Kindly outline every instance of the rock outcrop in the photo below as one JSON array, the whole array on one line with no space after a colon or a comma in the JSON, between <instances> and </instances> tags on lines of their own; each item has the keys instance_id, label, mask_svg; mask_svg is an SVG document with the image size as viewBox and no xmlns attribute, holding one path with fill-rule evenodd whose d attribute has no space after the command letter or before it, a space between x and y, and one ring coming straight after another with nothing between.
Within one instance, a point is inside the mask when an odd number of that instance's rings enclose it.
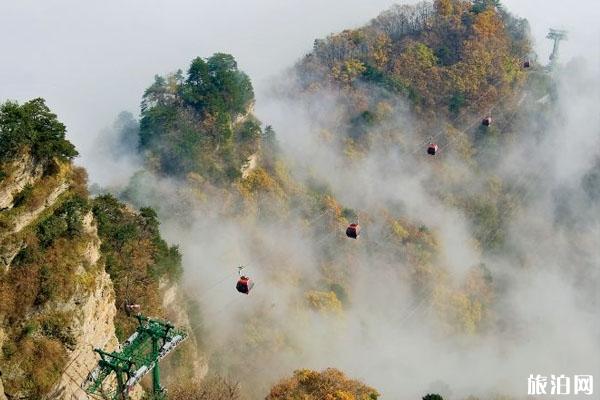
<instances>
[{"instance_id":1,"label":"rock outcrop","mask_svg":"<svg viewBox=\"0 0 600 400\"><path fill-rule=\"evenodd\" d=\"M21 214L17 217L13 224L12 232L17 233L30 223L44 211L53 205L59 197L62 194L69 188L70 184L67 182L62 182L52 189L45 199L41 205L31 210Z\"/></svg>"},{"instance_id":2,"label":"rock outcrop","mask_svg":"<svg viewBox=\"0 0 600 400\"><path fill-rule=\"evenodd\" d=\"M41 307L29 309L28 315L39 319L58 313L72 316L64 329L72 339L66 347L66 362L58 381L46 397L52 399L86 399L90 397L82 390L81 385L88 373L97 365L98 359L93 349L98 348L113 350L119 345L115 332L114 318L117 312L113 284L101 261L100 242L92 212L87 212L82 218L82 232L68 243L77 266L74 275L68 277L76 283L73 293L66 301L48 302ZM10 223L3 225L0 234L0 268L0 273L7 273L16 256L26 245L21 232L35 230L40 216L55 205L59 198L74 186L70 177L71 167L62 164L52 176L44 176L44 167L36 163L30 155L24 154L20 159L3 166L4 178L0 185L0 204L3 213L10 213ZM15 207L15 198L28 185L41 191L45 196L33 207ZM11 384L10 393L4 393L8 389L0 379L0 400L29 397L28 391ZM17 366L0 364L0 373L5 366L12 380L22 374ZM7 339L5 331L0 326L0 347ZM19 327L8 325L3 328L10 330Z\"/></svg>"},{"instance_id":3,"label":"rock outcrop","mask_svg":"<svg viewBox=\"0 0 600 400\"><path fill-rule=\"evenodd\" d=\"M109 352L119 348L119 339L137 328L137 323L117 306L130 291L122 286L124 280L135 279L138 297L145 298L150 317L164 318L159 281L164 277L167 282L174 281L180 264L180 254L175 246L170 247L160 236L158 219L150 208L139 212L128 209L114 197L106 196L93 199L88 195L85 170L72 165L71 160L77 153L64 138L64 129L39 99L26 104L27 112L18 114L23 120L20 128L34 129L39 125L42 132L24 133L11 137L12 131L0 131L0 141L7 136L15 140L0 142L14 147L3 146L0 168L0 400L33 399L90 399L82 387L89 373L98 365L97 347ZM179 325L190 326L186 309L176 307L181 300L176 288L168 291L164 304ZM129 398L135 400L144 397L142 386L136 385L129 393ZM194 365L194 374L203 375L206 367L201 363ZM180 369L190 371L190 367L178 368L174 359L173 379L177 380ZM45 124L35 124L31 121L50 120ZM104 382L109 386L115 381L108 377ZM54 135L48 135L47 129L55 129ZM162 268L159 276L151 275ZM191 346L195 355L197 347Z\"/></svg>"},{"instance_id":4,"label":"rock outcrop","mask_svg":"<svg viewBox=\"0 0 600 400\"><path fill-rule=\"evenodd\" d=\"M4 392L3 381L2 383L2 379L0 376L0 400L7 400L6 396Z\"/></svg>"},{"instance_id":5,"label":"rock outcrop","mask_svg":"<svg viewBox=\"0 0 600 400\"><path fill-rule=\"evenodd\" d=\"M194 328L190 320L186 307L181 306L185 303L182 288L176 283L171 283L162 281L160 286L163 302L163 307L172 322L187 331L189 335L186 344L188 351L194 354L189 354L191 363L190 365L186 365L186 369L192 369L191 374L196 379L202 379L208 374L208 361L198 351L198 344L193 334Z\"/></svg>"},{"instance_id":6,"label":"rock outcrop","mask_svg":"<svg viewBox=\"0 0 600 400\"><path fill-rule=\"evenodd\" d=\"M98 361L94 348L100 348L111 351L118 347L118 342L115 332L114 319L116 314L115 297L112 281L102 265L97 265L100 258L100 242L93 221L92 213L88 213L84 218L83 222L85 231L91 238L82 256L82 264L79 273L83 274L87 273L83 265L89 265L97 271L94 284L91 290L80 289L69 302L60 306L63 311L75 311L75 317L71 323L70 330L75 338L76 342L74 349L69 353L67 366L53 392L54 398L77 399L86 399L90 397L79 387L89 372L94 369Z\"/></svg>"},{"instance_id":7,"label":"rock outcrop","mask_svg":"<svg viewBox=\"0 0 600 400\"><path fill-rule=\"evenodd\" d=\"M44 172L44 165L37 163L31 155L27 152L23 152L20 158L7 165L5 171L2 171L7 175L0 182L0 210L12 208L15 196L25 188L25 186L33 184L40 179Z\"/></svg>"}]
</instances>

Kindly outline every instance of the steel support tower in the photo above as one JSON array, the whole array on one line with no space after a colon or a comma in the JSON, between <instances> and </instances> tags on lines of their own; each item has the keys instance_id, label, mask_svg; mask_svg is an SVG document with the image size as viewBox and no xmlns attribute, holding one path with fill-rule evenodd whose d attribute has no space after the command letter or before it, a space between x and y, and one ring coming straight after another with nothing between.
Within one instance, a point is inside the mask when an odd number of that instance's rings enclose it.
<instances>
[{"instance_id":1,"label":"steel support tower","mask_svg":"<svg viewBox=\"0 0 600 400\"><path fill-rule=\"evenodd\" d=\"M160 383L160 376L159 361L176 348L188 336L185 332L177 329L168 322L152 319L139 314L135 316L139 323L136 331L121 345L119 351L108 352L101 349L93 349L100 357L97 367L89 373L81 387L89 394L112 400L125 400L132 389L145 375L152 371L152 390L154 399L163 399L165 392Z\"/></svg>"}]
</instances>

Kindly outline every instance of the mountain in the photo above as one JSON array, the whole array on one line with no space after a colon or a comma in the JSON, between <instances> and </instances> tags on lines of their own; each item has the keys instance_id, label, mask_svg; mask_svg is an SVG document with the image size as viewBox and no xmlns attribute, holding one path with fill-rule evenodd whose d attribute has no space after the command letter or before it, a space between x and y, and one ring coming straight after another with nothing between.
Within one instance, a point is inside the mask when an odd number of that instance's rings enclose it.
<instances>
[{"instance_id":1,"label":"mountain","mask_svg":"<svg viewBox=\"0 0 600 400\"><path fill-rule=\"evenodd\" d=\"M335 330L358 302L354 276L363 276L365 262L377 271L395 276L412 298L430 297L439 330L448 335L475 335L493 330L496 317L493 301L498 289L489 268L481 261L464 266L464 280L456 283L444 262L443 234L429 225L436 222L410 215L402 203L375 199L367 207L353 208L344 203L365 204L351 199L328 179L328 172L341 181L352 183L363 161L367 164L375 154L395 151L406 152L424 141L433 129L449 155L457 155L467 169L486 171L494 169L490 154L502 148L499 129L462 131L466 120L482 121L479 112L498 103L498 114L510 113L528 81L521 60L529 51L526 21L519 20L490 3L457 1L392 8L363 28L345 31L315 42L314 50L296 65L288 82L277 89L300 112L308 103L310 120L325 131L316 141L314 158L296 160L293 153L282 151L272 127L263 127L251 113L251 84L230 55L218 53L205 59L194 58L187 70L156 79L143 96L138 150L145 160L145 170L135 175L120 196L138 207L156 207L160 219L180 232L184 250L202 257L189 271L190 278L201 274L198 297L203 300L203 314L219 313L202 294L226 267L212 253L221 248L224 257L242 252L244 259L256 260L267 289L276 293L281 305L264 298L247 313L240 315L234 307L229 313L238 316L239 331L215 337L212 324L205 327L210 372L233 375L247 384L247 396L256 399L277 376L247 369L246 360L283 369L291 367L298 345L296 332L309 331L312 317ZM440 183L431 189L431 195L441 203L470 214L477 237L474 253L502 248L506 220L511 217L513 186L495 177L483 177L480 190L463 190L471 175L456 173L455 157L439 159L436 169ZM343 233L350 223L358 221L369 229L356 246ZM323 151L330 165L318 171L319 151ZM492 150L489 140L489 136L499 140ZM424 162L418 157L412 167L419 168ZM329 113L327 100L332 98L333 112ZM276 318L285 309L286 319Z\"/></svg>"},{"instance_id":2,"label":"mountain","mask_svg":"<svg viewBox=\"0 0 600 400\"><path fill-rule=\"evenodd\" d=\"M477 386L472 376L489 371L481 360L495 359L507 383L517 365L547 343L536 338L554 333L533 323L540 308L539 288L567 276L577 282L577 296L590 294L595 280L584 281L590 265L588 226L598 208L600 165L595 161L578 182L558 188L546 173L547 138L562 127L558 93L560 77L539 65L532 51L527 20L513 16L496 0L440 0L392 7L362 27L350 29L314 41L313 49L273 84L270 101L282 109L262 114L274 120L258 121L252 81L229 53L193 58L186 69L155 78L143 94L138 122L127 112L118 116L112 156L140 160L140 168L124 187L97 189L95 198L87 193L85 172L71 163L77 152L65 138L65 128L39 98L25 104L5 103L0 112L0 263L1 379L7 398L79 395L76 386L95 364L91 346L113 348L136 327L124 305L141 303L144 313L173 320L186 329L192 338L166 364L166 381L173 399L238 398L377 399L380 392L393 397L416 397L414 390L451 391L438 375L450 376L461 390L497 391L495 377ZM540 243L559 247L568 267L553 264L532 250ZM237 274L248 274L256 285L248 296L235 291ZM363 227L359 239L348 238L345 228L354 223ZM547 240L553 233L582 240ZM548 297L565 295L556 285ZM331 365L361 379L353 380ZM432 392L425 399L442 399ZM436 154L426 152L435 143Z\"/></svg>"},{"instance_id":3,"label":"mountain","mask_svg":"<svg viewBox=\"0 0 600 400\"><path fill-rule=\"evenodd\" d=\"M83 379L98 361L93 348L101 348L110 351L135 330L135 320L126 314L125 305L130 302L142 303L142 312L159 317L181 314L181 305L167 303L162 296L177 284L181 269L180 255L176 247L168 246L160 236L155 213L150 209L135 211L108 195L92 199L86 190L86 171L71 164L78 152L65 137L65 127L48 108L42 99L35 99L21 105L14 102L7 102L0 106L0 261L0 284L2 300L0 307L0 365L2 384L1 398L87 398L80 388ZM193 340L188 346L190 353L195 351Z\"/></svg>"}]
</instances>

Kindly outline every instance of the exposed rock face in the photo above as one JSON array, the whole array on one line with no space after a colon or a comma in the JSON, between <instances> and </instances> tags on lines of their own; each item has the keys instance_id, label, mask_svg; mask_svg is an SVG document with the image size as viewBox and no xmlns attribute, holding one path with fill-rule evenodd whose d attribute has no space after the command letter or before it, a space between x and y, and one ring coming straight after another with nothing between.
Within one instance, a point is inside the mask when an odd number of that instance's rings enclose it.
<instances>
[{"instance_id":1,"label":"exposed rock face","mask_svg":"<svg viewBox=\"0 0 600 400\"><path fill-rule=\"evenodd\" d=\"M23 247L23 242L17 234L33 221L48 208L55 204L59 197L72 186L69 180L65 179L55 183L40 205L33 209L16 213L11 221L5 224L0 232L0 271L8 268L15 257ZM28 185L40 185L40 181L44 173L44 166L34 160L29 153L24 153L19 160L3 166L3 173L8 174L0 183L0 212L13 209L15 196L19 193Z\"/></svg>"},{"instance_id":2,"label":"exposed rock face","mask_svg":"<svg viewBox=\"0 0 600 400\"><path fill-rule=\"evenodd\" d=\"M60 356L60 371L55 371L43 384L43 398L78 400L91 398L81 387L87 376L98 364L98 355L93 351L96 347L110 352L119 346L115 331L115 319L117 312L113 283L103 264L100 248L101 243L92 211L79 216L83 229L72 236L60 236L60 246L49 248L48 253L43 253L38 247L39 222L47 221L46 216L54 216L54 208L76 195L84 197L71 165L62 163L51 169L37 163L30 155L24 154L21 158L9 164L2 165L3 175L0 179L0 212L4 218L0 221L0 278L6 277L7 286L18 281L13 276L19 272L11 269L16 256L22 268L35 267L42 264L27 263L21 264L22 258L17 256L25 246L30 246L37 255L53 254L47 262L57 265L52 261L66 259L69 270L63 277L59 268L50 272L68 281L68 291L61 296L56 294L39 304L30 303L20 311L15 307L9 309L19 311L10 322L0 314L0 349L5 343L16 348L21 344L17 336L27 321L49 319L54 315L66 316L60 322L60 332L67 335L52 339ZM19 350L4 358L0 352L0 400L40 398L38 394L28 381L30 371L21 368ZM177 290L174 286L167 294L165 305L176 318L178 325L190 326L186 310L176 305L181 300ZM15 198L27 185L31 185L33 192L39 197L29 197L34 200L15 207ZM129 395L132 400L140 399L145 395L140 385L136 385ZM206 364L198 361L193 367L199 377L206 373ZM36 340L47 340L48 334L35 330ZM8 286L17 294L18 286ZM28 369L37 367L29 363Z\"/></svg>"},{"instance_id":3,"label":"exposed rock face","mask_svg":"<svg viewBox=\"0 0 600 400\"><path fill-rule=\"evenodd\" d=\"M254 169L256 168L258 159L258 154L254 152L247 160L241 168L242 178L243 179L247 178Z\"/></svg>"},{"instance_id":4,"label":"exposed rock face","mask_svg":"<svg viewBox=\"0 0 600 400\"><path fill-rule=\"evenodd\" d=\"M9 174L5 179L0 182L0 210L10 208L12 208L15 195L22 191L25 186L33 183L40 179L44 171L44 166L36 162L28 152L25 152L21 157L21 158L13 162L8 166Z\"/></svg>"},{"instance_id":5,"label":"exposed rock face","mask_svg":"<svg viewBox=\"0 0 600 400\"><path fill-rule=\"evenodd\" d=\"M178 284L162 282L160 286L163 300L163 306L167 313L170 317L172 322L188 331L188 342L193 342L189 348L195 353L192 357L193 363L191 367L193 370L192 374L197 379L202 379L208 374L208 362L198 353L198 346L194 337L192 325L189 316L185 307L182 307L184 300L181 294L181 289Z\"/></svg>"},{"instance_id":6,"label":"exposed rock face","mask_svg":"<svg viewBox=\"0 0 600 400\"><path fill-rule=\"evenodd\" d=\"M119 345L115 334L114 319L116 314L115 297L112 281L102 266L96 266L100 256L100 243L95 226L93 226L93 215L89 212L83 219L84 229L91 239L82 255L82 265L78 273L82 274L86 273L84 265L92 266L97 272L93 286L90 291L82 288L71 298L69 302L59 306L64 310L75 310L75 317L71 323L70 329L76 340L76 345L69 355L66 368L52 395L55 399L88 399L89 397L80 387L86 376L97 365L97 357L93 350L95 348L101 348L109 351L113 350Z\"/></svg>"},{"instance_id":7,"label":"exposed rock face","mask_svg":"<svg viewBox=\"0 0 600 400\"><path fill-rule=\"evenodd\" d=\"M239 114L235 116L235 118L233 121L233 125L237 125L245 121L250 115L254 113L255 110L255 106L254 102L253 102L248 105L248 106L245 112Z\"/></svg>"},{"instance_id":8,"label":"exposed rock face","mask_svg":"<svg viewBox=\"0 0 600 400\"><path fill-rule=\"evenodd\" d=\"M9 267L16 256L22 248L23 244L19 241L15 243L9 241L5 243L0 243L0 270L4 270Z\"/></svg>"},{"instance_id":9,"label":"exposed rock face","mask_svg":"<svg viewBox=\"0 0 600 400\"><path fill-rule=\"evenodd\" d=\"M2 380L0 377L0 400L7 400L7 399L4 393L4 389Z\"/></svg>"},{"instance_id":10,"label":"exposed rock face","mask_svg":"<svg viewBox=\"0 0 600 400\"><path fill-rule=\"evenodd\" d=\"M46 209L54 204L58 197L62 194L69 188L70 184L67 182L62 182L52 190L46 198L43 204L35 209L25 213L21 214L14 223L13 229L13 233L17 233L30 223Z\"/></svg>"},{"instance_id":11,"label":"exposed rock face","mask_svg":"<svg viewBox=\"0 0 600 400\"><path fill-rule=\"evenodd\" d=\"M75 297L68 306L78 307L77 317L72 322L72 330L75 334L76 340L76 346L69 355L67 367L64 372L54 391L54 398L75 399L88 399L89 397L80 387L88 373L96 366L98 360L93 348L101 348L109 351L113 350L119 345L114 332L114 318L116 314L116 309L114 303L114 292L112 282L105 270L101 269L96 280L96 284L92 292L80 297Z\"/></svg>"}]
</instances>

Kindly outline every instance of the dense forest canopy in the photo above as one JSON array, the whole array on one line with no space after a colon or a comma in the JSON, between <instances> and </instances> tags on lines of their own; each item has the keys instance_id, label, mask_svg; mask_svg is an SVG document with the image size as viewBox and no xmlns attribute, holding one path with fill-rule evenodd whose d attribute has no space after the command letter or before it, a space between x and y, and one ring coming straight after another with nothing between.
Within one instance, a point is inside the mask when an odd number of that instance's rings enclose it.
<instances>
[{"instance_id":1,"label":"dense forest canopy","mask_svg":"<svg viewBox=\"0 0 600 400\"><path fill-rule=\"evenodd\" d=\"M389 117L389 108L396 94L408 99L413 111L430 123L439 119L461 117L467 112L486 112L501 99L511 95L515 88L523 84L525 77L522 65L531 52L528 20L516 18L504 10L497 1L437 0L432 2L421 2L414 5L396 5L381 14L364 27L345 31L315 40L313 51L297 65L298 80L302 89L308 94L324 90L343 91L348 117L349 132L354 141L365 144L364 131ZM383 90L374 92L372 84Z\"/></svg>"},{"instance_id":2,"label":"dense forest canopy","mask_svg":"<svg viewBox=\"0 0 600 400\"><path fill-rule=\"evenodd\" d=\"M143 304L145 312L157 315L162 315L162 304L159 288L159 281L177 282L182 272L181 257L177 246L168 246L159 233L159 224L155 211L149 207L140 209L139 214L133 213L122 203L110 195L102 195L92 200L90 206L98 224L98 235L102 241L101 250L104 256L105 267L114 284L118 311L115 325L117 337L122 340L134 332L136 321L127 314L126 304Z\"/></svg>"},{"instance_id":3,"label":"dense forest canopy","mask_svg":"<svg viewBox=\"0 0 600 400\"><path fill-rule=\"evenodd\" d=\"M230 54L217 53L205 60L199 57L193 60L185 77L181 71L166 77L157 76L154 83L146 90L142 103L142 117L140 123L140 148L148 154L147 160L152 170L164 174L183 177L192 172L197 174L213 182L229 182L241 176L240 169L248 157L257 150L261 131L259 122L249 114L254 98L252 85L247 75L238 69L236 61Z\"/></svg>"},{"instance_id":4,"label":"dense forest canopy","mask_svg":"<svg viewBox=\"0 0 600 400\"><path fill-rule=\"evenodd\" d=\"M358 298L353 277L368 265L369 274L390 270L404 290L417 298L429 295L440 335L470 337L495 330L497 281L490 268L481 260L465 262L463 279L455 281L443 257L444 245L440 231L407 211L403 204L389 199L374 200L363 210L352 209L327 178L343 176L337 169L315 170L310 156L298 166L279 147L272 127L262 128L248 111L253 102L252 85L230 56L218 53L207 59L195 58L187 72L157 78L143 96L139 138L148 171L136 175L122 194L133 204L163 206L162 216L193 232L192 252L201 249L202 258L213 252L213 243L221 244L229 257L230 237L224 245L216 236L222 225L235 227L237 241L248 247L247 258L260 260L261 273L275 285L293 291L290 309L282 323L270 305L236 317L241 327L227 339L210 337L212 326L204 325L213 371L231 374L245 382L253 382L260 374L246 369L247 358L265 366L281 360L277 354L294 354L295 332L309 330L307 315L327 319L326 325L351 314ZM504 115L515 112L515 98L530 82L521 64L531 51L527 21L513 17L494 1L443 0L390 8L363 28L348 30L315 41L313 51L299 62L292 72L298 85L283 89L301 110L303 98L328 107L326 94L335 93L335 113L328 115L317 145L326 150L332 164L352 174L379 155L382 147L391 152L411 148L413 129L431 135L431 125L455 118L458 122L440 134L450 145L446 156L429 166L417 155L413 165L426 175L436 173L435 185L427 186L427 196L465 214L472 225L474 254L506 250L507 222L520 204L514 200L519 189L494 174L486 175L498 165L504 140L498 134L513 131L513 124L466 132L458 131L465 115L480 122L480 115L496 105ZM270 398L377 398L375 390L347 380L338 370L302 371L273 387ZM360 217L362 223L369 228L356 247L340 232ZM297 241L311 250L311 262L296 256L289 242ZM259 154L257 164L242 177L241 168L251 154ZM269 234L288 230L299 234L281 243ZM161 192L160 186L167 176L178 178L178 183ZM464 191L465 185L478 173L482 176L476 188ZM178 396L197 396L203 391L178 389ZM410 116L397 110L397 102L410 104ZM222 266L217 262L202 273L202 280ZM540 93L547 89L547 79L537 77ZM250 389L249 396L258 396L264 386ZM386 181L378 175L370 178L378 184ZM353 178L347 182L364 184L363 178ZM299 133L309 136L309 124ZM206 221L216 216L217 227Z\"/></svg>"},{"instance_id":5,"label":"dense forest canopy","mask_svg":"<svg viewBox=\"0 0 600 400\"><path fill-rule=\"evenodd\" d=\"M39 160L49 160L56 157L62 160L67 160L79 155L74 147L65 137L66 128L49 109L42 98L37 98L20 105L16 102L6 102L0 106L0 162L7 161L26 147L30 148L33 156Z\"/></svg>"},{"instance_id":6,"label":"dense forest canopy","mask_svg":"<svg viewBox=\"0 0 600 400\"><path fill-rule=\"evenodd\" d=\"M374 388L368 386L357 380L350 379L342 372L332 368L319 372L305 369L305 370L296 370L291 378L284 379L275 385L271 390L265 400L292 400L296 399L311 400L377 400L380 395Z\"/></svg>"}]
</instances>

